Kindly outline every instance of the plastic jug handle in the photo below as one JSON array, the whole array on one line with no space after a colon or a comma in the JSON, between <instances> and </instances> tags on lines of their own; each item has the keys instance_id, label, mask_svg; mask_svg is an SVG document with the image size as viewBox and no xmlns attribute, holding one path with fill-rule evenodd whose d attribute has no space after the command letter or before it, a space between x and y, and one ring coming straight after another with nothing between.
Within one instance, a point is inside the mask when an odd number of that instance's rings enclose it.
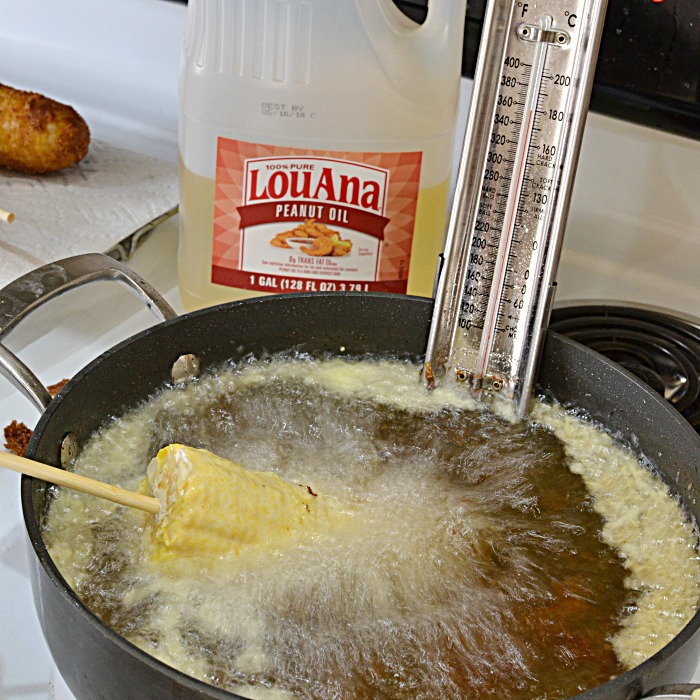
<instances>
[{"instance_id":1,"label":"plastic jug handle","mask_svg":"<svg viewBox=\"0 0 700 700\"><path fill-rule=\"evenodd\" d=\"M355 0L360 15L372 45L387 74L402 94L408 95L418 92L439 97L448 85L457 83L461 61L467 0L431 0L426 20L422 25L418 25L403 14L391 0Z\"/></svg>"},{"instance_id":2,"label":"plastic jug handle","mask_svg":"<svg viewBox=\"0 0 700 700\"><path fill-rule=\"evenodd\" d=\"M428 5L428 12L427 17L420 31L434 39L441 40L448 28L453 30L455 26L459 28L459 33L463 36L466 13L467 0L431 0Z\"/></svg>"}]
</instances>

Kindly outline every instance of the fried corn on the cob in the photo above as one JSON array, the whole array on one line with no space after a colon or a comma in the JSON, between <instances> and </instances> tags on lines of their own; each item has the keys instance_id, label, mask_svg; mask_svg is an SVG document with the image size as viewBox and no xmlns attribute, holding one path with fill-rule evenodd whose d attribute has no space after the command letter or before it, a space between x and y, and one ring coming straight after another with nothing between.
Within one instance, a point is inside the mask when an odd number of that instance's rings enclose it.
<instances>
[{"instance_id":1,"label":"fried corn on the cob","mask_svg":"<svg viewBox=\"0 0 700 700\"><path fill-rule=\"evenodd\" d=\"M90 140L89 128L81 116L71 107L36 93L24 91L0 84L0 167L28 174L43 174L57 171L76 164L87 154Z\"/></svg>"},{"instance_id":2,"label":"fried corn on the cob","mask_svg":"<svg viewBox=\"0 0 700 700\"><path fill-rule=\"evenodd\" d=\"M319 498L310 487L287 482L272 472L257 472L246 469L208 451L173 443L161 449L147 467L147 488L162 503L152 531L156 558L172 556L220 557L239 554L244 548L264 545L276 545L311 523L326 508L328 499Z\"/></svg>"}]
</instances>

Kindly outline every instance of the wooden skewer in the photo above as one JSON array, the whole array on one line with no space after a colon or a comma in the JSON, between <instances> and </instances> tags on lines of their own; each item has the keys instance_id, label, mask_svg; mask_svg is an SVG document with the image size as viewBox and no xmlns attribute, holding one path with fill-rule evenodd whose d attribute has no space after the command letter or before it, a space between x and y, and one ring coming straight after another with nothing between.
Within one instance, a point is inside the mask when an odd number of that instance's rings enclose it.
<instances>
[{"instance_id":1,"label":"wooden skewer","mask_svg":"<svg viewBox=\"0 0 700 700\"><path fill-rule=\"evenodd\" d=\"M0 208L0 219L7 223L11 223L14 221L15 217L14 213Z\"/></svg>"},{"instance_id":2,"label":"wooden skewer","mask_svg":"<svg viewBox=\"0 0 700 700\"><path fill-rule=\"evenodd\" d=\"M154 514L158 514L160 510L160 502L157 498L137 493L77 474L9 453L0 452L0 466L18 472L55 484L76 490L108 500L115 503L131 507Z\"/></svg>"}]
</instances>

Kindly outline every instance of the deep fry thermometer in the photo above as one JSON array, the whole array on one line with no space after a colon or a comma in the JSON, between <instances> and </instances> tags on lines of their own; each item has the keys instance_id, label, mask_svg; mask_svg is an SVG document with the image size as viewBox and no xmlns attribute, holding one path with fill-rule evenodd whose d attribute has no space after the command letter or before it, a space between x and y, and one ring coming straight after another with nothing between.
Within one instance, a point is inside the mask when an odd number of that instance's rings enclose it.
<instances>
[{"instance_id":1,"label":"deep fry thermometer","mask_svg":"<svg viewBox=\"0 0 700 700\"><path fill-rule=\"evenodd\" d=\"M486 13L469 114L447 238L445 259L438 284L424 371L428 386L445 380L462 383L481 399L497 396L513 401L519 415L525 414L532 389L553 298L554 281L588 104L607 0L490 0Z\"/></svg>"}]
</instances>

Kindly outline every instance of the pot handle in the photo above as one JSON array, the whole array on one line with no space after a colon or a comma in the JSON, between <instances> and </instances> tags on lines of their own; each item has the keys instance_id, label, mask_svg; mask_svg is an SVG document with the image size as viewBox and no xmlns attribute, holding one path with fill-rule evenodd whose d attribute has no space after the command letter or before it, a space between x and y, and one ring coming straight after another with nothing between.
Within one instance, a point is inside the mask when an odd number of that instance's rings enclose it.
<instances>
[{"instance_id":1,"label":"pot handle","mask_svg":"<svg viewBox=\"0 0 700 700\"><path fill-rule=\"evenodd\" d=\"M136 296L162 321L178 316L167 302L150 284L128 267L107 255L95 253L75 256L42 266L18 278L0 290L0 373L5 376L43 412L51 400L49 392L32 371L18 358L2 344L2 340L24 318L41 305L65 292L95 281L112 280L123 284Z\"/></svg>"},{"instance_id":2,"label":"pot handle","mask_svg":"<svg viewBox=\"0 0 700 700\"><path fill-rule=\"evenodd\" d=\"M653 690L643 696L643 700L700 700L700 684L676 684L659 687Z\"/></svg>"}]
</instances>

